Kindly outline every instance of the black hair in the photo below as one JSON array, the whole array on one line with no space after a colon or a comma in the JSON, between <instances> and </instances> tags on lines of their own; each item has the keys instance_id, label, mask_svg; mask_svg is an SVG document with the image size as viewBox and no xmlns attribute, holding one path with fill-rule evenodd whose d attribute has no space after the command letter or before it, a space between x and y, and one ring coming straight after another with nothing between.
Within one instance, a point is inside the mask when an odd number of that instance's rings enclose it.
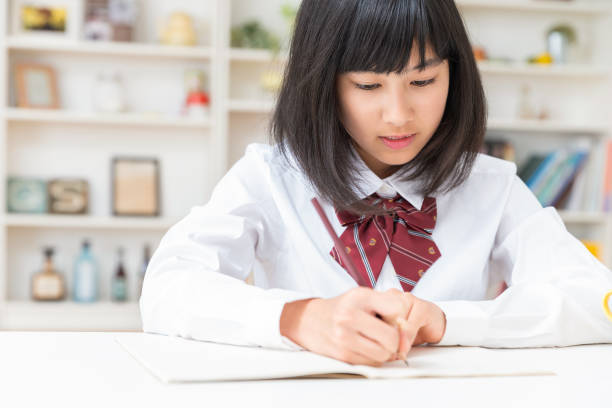
<instances>
[{"instance_id":1,"label":"black hair","mask_svg":"<svg viewBox=\"0 0 612 408\"><path fill-rule=\"evenodd\" d=\"M483 141L486 129L486 101L479 73L462 19L453 0L303 0L297 14L294 31L282 85L271 123L271 137L286 158L291 154L318 194L338 208L364 213L373 212L373 208L358 202L359 181L351 138L340 121L336 82L339 74L352 71L373 71L377 73L401 72L409 62L413 45L418 48L420 58L418 69L424 68L428 45L440 60L447 60L449 65L449 89L444 114L433 136L413 160L403 165L400 170L403 181L418 180L419 191L426 196L451 190L464 182L468 177Z\"/></svg>"}]
</instances>

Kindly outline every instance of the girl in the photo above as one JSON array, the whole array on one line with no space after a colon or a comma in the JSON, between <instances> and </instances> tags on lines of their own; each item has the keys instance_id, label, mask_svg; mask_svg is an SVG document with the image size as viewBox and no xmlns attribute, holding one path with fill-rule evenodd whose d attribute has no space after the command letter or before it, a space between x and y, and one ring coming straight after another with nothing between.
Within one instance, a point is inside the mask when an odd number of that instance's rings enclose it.
<instances>
[{"instance_id":1,"label":"girl","mask_svg":"<svg viewBox=\"0 0 612 408\"><path fill-rule=\"evenodd\" d=\"M196 207L166 234L149 265L140 302L144 331L224 343L309 350L351 363L375 365L406 356L412 345L427 344L497 347L558 346L612 341L612 327L599 306L606 289L612 288L612 274L567 231L554 208L543 208L517 176L515 164L477 154L485 133L487 105L467 34L453 0L303 0L298 14L284 81L272 122L273 146L253 145L217 185L208 204ZM365 283L360 287L350 275L310 200L316 196ZM510 288L493 300L491 294L503 281ZM255 287L243 282L253 270ZM398 318L406 320L399 328L393 323Z\"/></svg>"}]
</instances>

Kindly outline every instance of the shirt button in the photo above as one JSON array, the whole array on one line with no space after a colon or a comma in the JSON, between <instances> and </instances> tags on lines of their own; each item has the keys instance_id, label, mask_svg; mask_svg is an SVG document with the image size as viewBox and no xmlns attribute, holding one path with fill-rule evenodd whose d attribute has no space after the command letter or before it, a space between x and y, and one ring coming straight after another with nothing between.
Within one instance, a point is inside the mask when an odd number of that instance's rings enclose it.
<instances>
[{"instance_id":1,"label":"shirt button","mask_svg":"<svg viewBox=\"0 0 612 408\"><path fill-rule=\"evenodd\" d=\"M381 185L381 187L377 190L377 194L381 197L386 198L391 198L395 196L396 192L391 186L386 183L385 183Z\"/></svg>"}]
</instances>

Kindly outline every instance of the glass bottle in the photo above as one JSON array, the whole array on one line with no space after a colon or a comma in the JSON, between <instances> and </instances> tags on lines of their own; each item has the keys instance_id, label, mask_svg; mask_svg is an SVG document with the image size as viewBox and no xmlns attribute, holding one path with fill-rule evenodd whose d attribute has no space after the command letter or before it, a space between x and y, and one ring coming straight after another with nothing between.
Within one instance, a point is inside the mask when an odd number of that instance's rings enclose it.
<instances>
[{"instance_id":1,"label":"glass bottle","mask_svg":"<svg viewBox=\"0 0 612 408\"><path fill-rule=\"evenodd\" d=\"M123 257L124 252L123 248L118 248L118 260L116 270L112 277L111 286L111 300L121 302L127 300L127 279L124 266Z\"/></svg>"},{"instance_id":2,"label":"glass bottle","mask_svg":"<svg viewBox=\"0 0 612 408\"><path fill-rule=\"evenodd\" d=\"M62 300L65 296L65 285L63 276L54 268L53 262L54 248L45 248L44 253L45 259L43 269L32 277L31 286L31 295L34 300L41 301L55 301Z\"/></svg>"},{"instance_id":3,"label":"glass bottle","mask_svg":"<svg viewBox=\"0 0 612 408\"><path fill-rule=\"evenodd\" d=\"M143 256L143 261L139 271L138 282L138 291L137 295L139 299L142 293L142 289L146 272L147 269L150 261L150 246L145 244Z\"/></svg>"},{"instance_id":4,"label":"glass bottle","mask_svg":"<svg viewBox=\"0 0 612 408\"><path fill-rule=\"evenodd\" d=\"M85 240L82 244L82 249L80 254L75 261L74 272L74 280L73 297L76 302L95 302L98 298L98 272L96 262L91 253L89 241Z\"/></svg>"}]
</instances>

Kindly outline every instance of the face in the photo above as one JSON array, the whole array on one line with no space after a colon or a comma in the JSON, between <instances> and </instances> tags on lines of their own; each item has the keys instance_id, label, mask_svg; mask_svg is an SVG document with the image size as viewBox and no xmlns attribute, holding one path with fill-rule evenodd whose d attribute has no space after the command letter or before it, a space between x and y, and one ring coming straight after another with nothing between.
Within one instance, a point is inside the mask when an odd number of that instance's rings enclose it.
<instances>
[{"instance_id":1,"label":"face","mask_svg":"<svg viewBox=\"0 0 612 408\"><path fill-rule=\"evenodd\" d=\"M353 140L355 148L368 167L381 178L387 177L414 158L428 142L436 130L443 116L449 87L449 72L448 61L442 61L428 48L426 54L427 67L421 71L415 68L419 62L418 47L413 47L411 57L407 66L401 73L379 74L372 72L349 72L339 75L337 81L337 90L340 106L340 118L345 128Z\"/></svg>"}]
</instances>

